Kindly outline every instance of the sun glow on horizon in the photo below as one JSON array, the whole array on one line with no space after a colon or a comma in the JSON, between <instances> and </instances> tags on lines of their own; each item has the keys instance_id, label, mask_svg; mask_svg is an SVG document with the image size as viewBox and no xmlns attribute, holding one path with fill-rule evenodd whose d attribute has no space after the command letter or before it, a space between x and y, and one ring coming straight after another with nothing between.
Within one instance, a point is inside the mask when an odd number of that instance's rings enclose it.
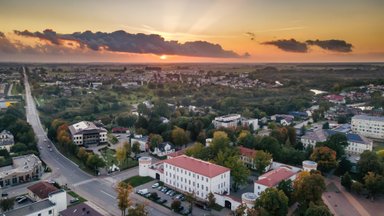
<instances>
[{"instance_id":1,"label":"sun glow on horizon","mask_svg":"<svg viewBox=\"0 0 384 216\"><path fill-rule=\"evenodd\" d=\"M166 60L168 57L165 55L161 55L160 58L162 60Z\"/></svg>"}]
</instances>

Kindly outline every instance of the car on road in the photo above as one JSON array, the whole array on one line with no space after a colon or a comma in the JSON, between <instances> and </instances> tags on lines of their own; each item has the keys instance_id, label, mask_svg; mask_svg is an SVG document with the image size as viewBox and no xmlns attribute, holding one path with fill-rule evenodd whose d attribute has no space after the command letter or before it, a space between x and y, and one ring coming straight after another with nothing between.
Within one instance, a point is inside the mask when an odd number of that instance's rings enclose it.
<instances>
[{"instance_id":1,"label":"car on road","mask_svg":"<svg viewBox=\"0 0 384 216\"><path fill-rule=\"evenodd\" d=\"M44 142L47 142L49 140L45 139L44 138Z\"/></svg>"},{"instance_id":2,"label":"car on road","mask_svg":"<svg viewBox=\"0 0 384 216\"><path fill-rule=\"evenodd\" d=\"M152 185L152 188L156 188L160 186L160 184L158 183L156 183Z\"/></svg>"},{"instance_id":3,"label":"car on road","mask_svg":"<svg viewBox=\"0 0 384 216\"><path fill-rule=\"evenodd\" d=\"M7 197L8 195L8 193L2 193L1 197L2 196L3 197Z\"/></svg>"},{"instance_id":4,"label":"car on road","mask_svg":"<svg viewBox=\"0 0 384 216\"><path fill-rule=\"evenodd\" d=\"M49 151L52 152L52 148L49 148Z\"/></svg>"},{"instance_id":5,"label":"car on road","mask_svg":"<svg viewBox=\"0 0 384 216\"><path fill-rule=\"evenodd\" d=\"M47 147L50 148L51 147L48 143Z\"/></svg>"}]
</instances>

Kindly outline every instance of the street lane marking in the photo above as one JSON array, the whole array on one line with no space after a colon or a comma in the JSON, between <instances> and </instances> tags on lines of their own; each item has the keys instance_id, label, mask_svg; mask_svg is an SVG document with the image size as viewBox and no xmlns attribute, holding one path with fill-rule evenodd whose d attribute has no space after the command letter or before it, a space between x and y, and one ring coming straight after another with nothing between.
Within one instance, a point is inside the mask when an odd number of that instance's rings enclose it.
<instances>
[{"instance_id":1,"label":"street lane marking","mask_svg":"<svg viewBox=\"0 0 384 216\"><path fill-rule=\"evenodd\" d=\"M97 179L87 179L89 180L85 180L74 184L72 185L76 187L81 185L84 184L91 182Z\"/></svg>"},{"instance_id":2,"label":"street lane marking","mask_svg":"<svg viewBox=\"0 0 384 216\"><path fill-rule=\"evenodd\" d=\"M102 190L100 190L101 192L114 199L116 199L116 197Z\"/></svg>"}]
</instances>

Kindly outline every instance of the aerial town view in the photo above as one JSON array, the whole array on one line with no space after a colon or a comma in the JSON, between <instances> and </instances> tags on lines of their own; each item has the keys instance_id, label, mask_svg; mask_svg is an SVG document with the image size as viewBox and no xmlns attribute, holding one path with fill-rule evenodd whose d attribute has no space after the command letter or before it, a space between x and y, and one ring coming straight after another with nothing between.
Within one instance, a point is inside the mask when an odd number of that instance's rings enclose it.
<instances>
[{"instance_id":1,"label":"aerial town view","mask_svg":"<svg viewBox=\"0 0 384 216\"><path fill-rule=\"evenodd\" d=\"M374 0L325 1L283 0L151 0L113 1L91 0L76 1L28 0L0 1L0 216L313 216L384 216L384 1Z\"/></svg>"}]
</instances>

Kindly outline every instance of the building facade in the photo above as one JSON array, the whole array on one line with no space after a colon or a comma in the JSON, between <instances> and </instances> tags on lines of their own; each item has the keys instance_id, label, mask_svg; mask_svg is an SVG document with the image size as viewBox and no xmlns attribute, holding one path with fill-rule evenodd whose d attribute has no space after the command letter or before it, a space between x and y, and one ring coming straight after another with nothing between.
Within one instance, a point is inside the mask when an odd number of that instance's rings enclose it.
<instances>
[{"instance_id":1,"label":"building facade","mask_svg":"<svg viewBox=\"0 0 384 216\"><path fill-rule=\"evenodd\" d=\"M373 144L372 140L368 139L363 136L359 134L353 133L342 133L346 136L348 144L349 145L345 147L345 152L350 155L359 155L366 150L371 151L372 151L373 147ZM327 140L327 137L337 133L341 133L336 131L330 130L317 129L317 130L307 132L303 137L302 135L301 142L302 142L304 147L315 147L317 142L323 142Z\"/></svg>"},{"instance_id":2,"label":"building facade","mask_svg":"<svg viewBox=\"0 0 384 216\"><path fill-rule=\"evenodd\" d=\"M297 172L296 172L288 167L283 167L283 166L268 172L258 177L260 178L254 182L254 194L255 194L259 197L261 193L267 189L267 188L276 187L281 181L289 179L293 181L297 178L296 177Z\"/></svg>"},{"instance_id":3,"label":"building facade","mask_svg":"<svg viewBox=\"0 0 384 216\"><path fill-rule=\"evenodd\" d=\"M85 147L98 145L102 143L106 143L107 141L107 130L101 127L96 126L93 122L85 121L83 121L69 126L69 129L73 143L80 146L80 145L85 146Z\"/></svg>"},{"instance_id":4,"label":"building facade","mask_svg":"<svg viewBox=\"0 0 384 216\"><path fill-rule=\"evenodd\" d=\"M215 128L235 128L239 126L242 126L253 127L253 129L258 129L258 119L248 119L244 118L239 114L228 114L230 115L220 116L215 118L212 122Z\"/></svg>"},{"instance_id":5,"label":"building facade","mask_svg":"<svg viewBox=\"0 0 384 216\"><path fill-rule=\"evenodd\" d=\"M10 149L14 144L14 137L11 132L7 131L8 130L3 130L0 134L0 149L7 149L8 153L10 150Z\"/></svg>"},{"instance_id":6,"label":"building facade","mask_svg":"<svg viewBox=\"0 0 384 216\"><path fill-rule=\"evenodd\" d=\"M352 118L351 123L351 127L353 132L357 133L369 138L379 139L384 140L384 117L380 117L364 115L357 115L353 117Z\"/></svg>"},{"instance_id":7,"label":"building facade","mask_svg":"<svg viewBox=\"0 0 384 216\"><path fill-rule=\"evenodd\" d=\"M256 154L257 151L253 149L251 149L241 146L239 146L240 156L241 161L249 168L254 170L256 169L254 161ZM270 169L270 165L268 165L265 169L265 171L268 171ZM274 160L271 160L271 164L273 161Z\"/></svg>"},{"instance_id":8,"label":"building facade","mask_svg":"<svg viewBox=\"0 0 384 216\"><path fill-rule=\"evenodd\" d=\"M183 192L194 193L196 197L206 201L208 193L228 194L229 196L230 190L230 169L211 163L190 157L183 155L177 157L170 159L164 161L163 170L164 168L163 175L164 183L170 187Z\"/></svg>"},{"instance_id":9,"label":"building facade","mask_svg":"<svg viewBox=\"0 0 384 216\"><path fill-rule=\"evenodd\" d=\"M42 176L43 172L42 162L40 160L36 155L32 154L28 155L14 157L12 158L13 164L9 166L1 167L0 170L0 187L5 187L27 182L38 179Z\"/></svg>"}]
</instances>

